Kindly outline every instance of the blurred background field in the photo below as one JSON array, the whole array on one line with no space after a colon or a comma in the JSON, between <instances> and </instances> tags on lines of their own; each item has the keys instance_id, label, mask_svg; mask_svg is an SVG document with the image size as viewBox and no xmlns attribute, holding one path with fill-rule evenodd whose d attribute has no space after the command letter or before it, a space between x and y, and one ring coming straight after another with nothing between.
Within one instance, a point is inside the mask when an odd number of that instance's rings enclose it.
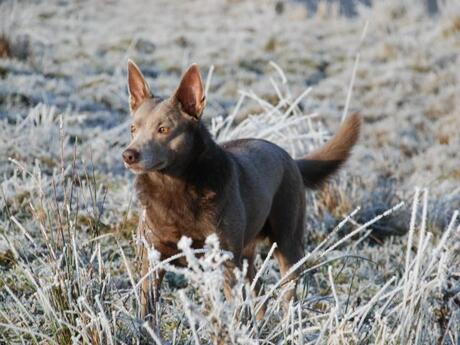
<instances>
[{"instance_id":1,"label":"blurred background field","mask_svg":"<svg viewBox=\"0 0 460 345\"><path fill-rule=\"evenodd\" d=\"M258 136L274 140L296 156L321 144L337 128L344 114L357 110L363 117L363 129L360 141L344 171L323 190L307 193L306 251L321 255L310 263L324 265L305 275L298 294L303 296L289 320L275 310L265 324L235 323L228 308L237 307L237 302L215 313L224 319L229 318L226 343L411 344L460 344L460 228L455 211L460 208L460 1L387 0L350 2L316 1L220 0L216 1L0 1L0 343L132 343L148 341L135 317L134 270L134 233L138 216L131 175L123 166L120 153L130 140L125 66L129 57L139 65L156 95L167 96L174 90L184 68L197 61L206 82L208 104L203 117L219 140L243 136ZM216 325L205 311L194 327L190 310L204 308L208 287L171 273L164 288L162 336L171 343L197 343L192 334L195 326L201 343L214 342L212 333L226 328L226 324ZM276 284L276 265L270 260L264 271L268 289ZM329 265L330 255L356 255L371 261L346 259ZM345 235L372 220L371 225L334 248ZM332 230L352 212L353 216L330 237ZM399 205L392 213L374 222L375 217ZM260 265L269 250L265 248L259 260ZM328 246L315 250L324 239ZM180 287L188 297L178 297Z\"/></svg>"}]
</instances>

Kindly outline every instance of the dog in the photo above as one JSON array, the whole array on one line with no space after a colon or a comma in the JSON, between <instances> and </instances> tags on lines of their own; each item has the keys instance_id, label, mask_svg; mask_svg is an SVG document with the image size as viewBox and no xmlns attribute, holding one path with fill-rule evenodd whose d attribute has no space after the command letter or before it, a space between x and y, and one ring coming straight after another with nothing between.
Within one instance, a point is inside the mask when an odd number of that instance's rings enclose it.
<instances>
[{"instance_id":1,"label":"dog","mask_svg":"<svg viewBox=\"0 0 460 345\"><path fill-rule=\"evenodd\" d=\"M278 244L275 253L282 278L291 280L297 277L299 273L293 272L286 276L290 268L304 256L303 232L306 205L305 188L317 188L339 169L347 159L359 136L360 116L354 113L346 118L337 132L325 145L302 159L294 160L285 150L271 142L259 139L241 139L217 144L201 120L206 101L202 80L198 65L192 64L184 73L177 88L169 98L161 99L153 95L139 68L130 60L128 64L128 79L129 105L132 118L131 132L132 140L122 154L124 165L136 175L135 183L138 199L145 212L138 225L138 235L162 254L160 259L166 259L178 253L177 243L182 236L192 238L195 249L202 247L206 238L212 234L217 234L222 249L233 252L233 259L227 263L224 290L226 297L231 298L233 267L241 267L244 259L248 262L247 278L251 280L255 277L254 261L256 244L265 239ZM155 313L155 303L159 297L159 290L164 271L154 277L142 280L139 316L143 319ZM140 245L141 273L144 278L149 273L149 261L144 245ZM294 296L296 290L290 289L283 299L288 303Z\"/></svg>"}]
</instances>

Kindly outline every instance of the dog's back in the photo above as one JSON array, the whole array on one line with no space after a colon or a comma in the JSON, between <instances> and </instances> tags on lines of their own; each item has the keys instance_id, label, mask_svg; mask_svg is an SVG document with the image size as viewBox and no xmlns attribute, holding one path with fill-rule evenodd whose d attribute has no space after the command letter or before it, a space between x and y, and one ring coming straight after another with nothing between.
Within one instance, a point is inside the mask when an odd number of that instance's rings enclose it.
<instances>
[{"instance_id":1,"label":"dog's back","mask_svg":"<svg viewBox=\"0 0 460 345\"><path fill-rule=\"evenodd\" d=\"M359 136L361 120L356 112L347 117L335 135L323 146L309 154L304 158L296 160L296 164L291 163L292 159L288 153L275 144L265 140L257 139L242 139L230 141L222 144L222 148L233 156L238 162L243 169L248 170L248 177L254 177L255 184L263 183L266 188L270 189L272 184L276 185L285 169L298 169L303 181L305 187L312 188L317 188L322 184L340 168L347 160Z\"/></svg>"}]
</instances>

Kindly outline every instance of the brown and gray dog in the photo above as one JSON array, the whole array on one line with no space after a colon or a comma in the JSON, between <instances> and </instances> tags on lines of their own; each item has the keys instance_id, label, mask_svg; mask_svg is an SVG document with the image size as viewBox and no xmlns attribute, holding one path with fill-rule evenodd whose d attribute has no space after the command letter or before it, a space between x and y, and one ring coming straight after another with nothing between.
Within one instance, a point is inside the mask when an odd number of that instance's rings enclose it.
<instances>
[{"instance_id":1,"label":"brown and gray dog","mask_svg":"<svg viewBox=\"0 0 460 345\"><path fill-rule=\"evenodd\" d=\"M194 247L202 247L207 236L217 234L222 248L233 253L233 261L228 263L225 293L230 296L233 267L241 267L243 260L248 261L248 278L252 280L255 274L254 261L256 244L264 238L277 243L276 255L283 278L294 279L298 273L285 277L290 267L304 256L303 240L305 207L305 187L312 188L318 187L346 161L359 135L360 119L357 115L348 116L333 138L322 147L303 159L295 160L283 149L268 141L256 139L243 139L231 141L218 145L200 120L205 106L204 89L198 66L194 64L189 67L172 96L164 100L153 97L140 69L130 60L128 66L129 103L132 116L132 141L122 155L126 167L137 175L135 184L139 200L145 211L145 219L139 223L138 235L144 237L147 243L160 252L163 260L178 253L177 243L182 236L189 236L193 241ZM150 280L145 279L141 289L141 305L140 316L144 318L154 311L154 301L158 298L163 272ZM146 250L141 247L143 277L148 273L149 265ZM295 293L292 289L286 296L286 301L291 299Z\"/></svg>"}]
</instances>

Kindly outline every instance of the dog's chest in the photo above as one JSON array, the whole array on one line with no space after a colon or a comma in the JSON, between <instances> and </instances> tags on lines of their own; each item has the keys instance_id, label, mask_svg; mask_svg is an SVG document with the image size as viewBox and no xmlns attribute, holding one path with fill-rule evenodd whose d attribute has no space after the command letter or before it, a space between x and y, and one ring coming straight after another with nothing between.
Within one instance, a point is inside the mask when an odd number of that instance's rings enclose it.
<instances>
[{"instance_id":1,"label":"dog's chest","mask_svg":"<svg viewBox=\"0 0 460 345\"><path fill-rule=\"evenodd\" d=\"M156 250L160 251L163 257L168 257L177 253L177 243L183 235L193 239L193 247L202 247L203 243L207 236L216 232L215 210L213 201L214 195L212 192L198 191L182 183L171 183L171 181L161 181L143 180L138 178L136 184L139 200L144 210L143 228L143 235L149 244L154 246Z\"/></svg>"}]
</instances>

